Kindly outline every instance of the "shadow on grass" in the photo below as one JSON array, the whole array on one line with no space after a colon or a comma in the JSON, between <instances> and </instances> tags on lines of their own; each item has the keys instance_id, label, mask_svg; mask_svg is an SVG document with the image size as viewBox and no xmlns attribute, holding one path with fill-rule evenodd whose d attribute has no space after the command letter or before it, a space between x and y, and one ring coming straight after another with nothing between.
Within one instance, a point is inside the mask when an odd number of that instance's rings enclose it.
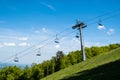
<instances>
[{"instance_id":1,"label":"shadow on grass","mask_svg":"<svg viewBox=\"0 0 120 80\"><path fill-rule=\"evenodd\" d=\"M66 77L63 79L60 80L120 80L120 60L118 60L107 64L105 64L101 66L99 66L90 70L86 70L75 74L72 76Z\"/></svg>"}]
</instances>

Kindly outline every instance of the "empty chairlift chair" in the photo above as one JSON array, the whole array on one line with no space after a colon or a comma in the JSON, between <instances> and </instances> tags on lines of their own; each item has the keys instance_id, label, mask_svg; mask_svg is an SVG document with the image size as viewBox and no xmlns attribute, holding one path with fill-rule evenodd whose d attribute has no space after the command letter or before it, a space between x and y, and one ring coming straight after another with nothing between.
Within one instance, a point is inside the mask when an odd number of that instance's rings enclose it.
<instances>
[{"instance_id":1,"label":"empty chairlift chair","mask_svg":"<svg viewBox=\"0 0 120 80\"><path fill-rule=\"evenodd\" d=\"M77 32L75 37L78 38L79 38L79 34Z\"/></svg>"},{"instance_id":2,"label":"empty chairlift chair","mask_svg":"<svg viewBox=\"0 0 120 80\"><path fill-rule=\"evenodd\" d=\"M17 56L17 54L14 59L14 62L19 62L19 60Z\"/></svg>"},{"instance_id":3,"label":"empty chairlift chair","mask_svg":"<svg viewBox=\"0 0 120 80\"><path fill-rule=\"evenodd\" d=\"M102 23L101 19L99 19L98 24L98 26L103 26Z\"/></svg>"},{"instance_id":4,"label":"empty chairlift chair","mask_svg":"<svg viewBox=\"0 0 120 80\"><path fill-rule=\"evenodd\" d=\"M55 43L59 43L59 39L58 38L56 34Z\"/></svg>"},{"instance_id":5,"label":"empty chairlift chair","mask_svg":"<svg viewBox=\"0 0 120 80\"><path fill-rule=\"evenodd\" d=\"M40 47L37 52L36 56L41 56L41 54Z\"/></svg>"}]
</instances>

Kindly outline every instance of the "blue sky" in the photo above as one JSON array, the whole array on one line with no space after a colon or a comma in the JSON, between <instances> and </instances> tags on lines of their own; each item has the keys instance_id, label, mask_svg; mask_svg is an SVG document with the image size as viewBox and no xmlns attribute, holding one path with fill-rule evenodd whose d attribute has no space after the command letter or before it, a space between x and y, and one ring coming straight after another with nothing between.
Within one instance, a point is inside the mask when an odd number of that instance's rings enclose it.
<instances>
[{"instance_id":1,"label":"blue sky","mask_svg":"<svg viewBox=\"0 0 120 80\"><path fill-rule=\"evenodd\" d=\"M73 50L77 50L80 49L79 40L74 37L76 35L77 31L72 29L72 26L76 24L76 19L77 19L84 22L87 26L83 31L84 43L86 47L88 47L93 46L91 45L98 46L107 45L113 43L120 43L120 36L119 38L120 30L120 21L120 1L118 0L33 0L0 0L0 53L1 59L0 57L0 62L5 63L14 63L13 60L15 56L16 53L18 58L19 56L19 63L22 64L30 64L34 62L37 63L41 62L44 60L50 59L53 56L55 56L55 54L58 50L62 50L65 54ZM55 35L58 34L57 37L59 38L60 42L59 44L54 43ZM36 53L38 52L38 48L41 48L41 56L37 58ZM98 26L98 20L101 19L103 26Z\"/></svg>"}]
</instances>

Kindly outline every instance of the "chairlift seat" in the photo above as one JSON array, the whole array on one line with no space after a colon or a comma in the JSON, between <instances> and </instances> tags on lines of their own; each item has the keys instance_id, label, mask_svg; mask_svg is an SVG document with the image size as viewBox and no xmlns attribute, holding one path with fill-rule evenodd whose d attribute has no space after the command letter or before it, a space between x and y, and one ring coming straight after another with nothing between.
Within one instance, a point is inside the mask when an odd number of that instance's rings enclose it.
<instances>
[{"instance_id":1,"label":"chairlift seat","mask_svg":"<svg viewBox=\"0 0 120 80\"><path fill-rule=\"evenodd\" d=\"M79 36L77 35L74 37L79 38Z\"/></svg>"},{"instance_id":2,"label":"chairlift seat","mask_svg":"<svg viewBox=\"0 0 120 80\"><path fill-rule=\"evenodd\" d=\"M55 43L59 43L59 41L55 40Z\"/></svg>"},{"instance_id":3,"label":"chairlift seat","mask_svg":"<svg viewBox=\"0 0 120 80\"><path fill-rule=\"evenodd\" d=\"M100 23L98 23L99 26L104 26Z\"/></svg>"},{"instance_id":4,"label":"chairlift seat","mask_svg":"<svg viewBox=\"0 0 120 80\"><path fill-rule=\"evenodd\" d=\"M55 41L54 39L55 43L59 43L59 38L58 40L57 36L56 34L56 38Z\"/></svg>"},{"instance_id":5,"label":"chairlift seat","mask_svg":"<svg viewBox=\"0 0 120 80\"><path fill-rule=\"evenodd\" d=\"M15 59L14 62L19 62L19 60L17 59Z\"/></svg>"},{"instance_id":6,"label":"chairlift seat","mask_svg":"<svg viewBox=\"0 0 120 80\"><path fill-rule=\"evenodd\" d=\"M19 60L17 56L17 54L15 58L14 57L14 62L19 62Z\"/></svg>"},{"instance_id":7,"label":"chairlift seat","mask_svg":"<svg viewBox=\"0 0 120 80\"><path fill-rule=\"evenodd\" d=\"M41 54L36 54L37 56L41 56Z\"/></svg>"}]
</instances>

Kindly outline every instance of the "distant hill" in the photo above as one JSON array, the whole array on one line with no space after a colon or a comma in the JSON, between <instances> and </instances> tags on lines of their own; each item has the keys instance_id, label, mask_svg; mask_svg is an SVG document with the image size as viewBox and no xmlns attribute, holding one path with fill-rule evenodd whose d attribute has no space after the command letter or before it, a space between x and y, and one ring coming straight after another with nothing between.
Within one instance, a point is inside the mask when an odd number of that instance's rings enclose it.
<instances>
[{"instance_id":1,"label":"distant hill","mask_svg":"<svg viewBox=\"0 0 120 80\"><path fill-rule=\"evenodd\" d=\"M0 63L0 68L2 68L6 66L17 66L23 69L24 69L26 65L24 64L19 64L7 63Z\"/></svg>"},{"instance_id":2,"label":"distant hill","mask_svg":"<svg viewBox=\"0 0 120 80\"><path fill-rule=\"evenodd\" d=\"M67 68L61 70L46 77L40 80L120 80L120 48L118 48L116 49L111 51L107 53L99 55L85 61L74 65Z\"/></svg>"}]
</instances>

